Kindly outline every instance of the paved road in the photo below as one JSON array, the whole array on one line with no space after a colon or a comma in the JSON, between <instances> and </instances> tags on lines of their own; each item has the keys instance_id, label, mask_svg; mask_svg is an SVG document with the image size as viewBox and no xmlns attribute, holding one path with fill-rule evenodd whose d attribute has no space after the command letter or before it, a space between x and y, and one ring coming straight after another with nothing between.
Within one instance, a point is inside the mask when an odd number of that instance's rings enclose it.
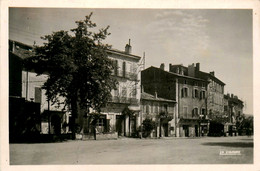
<instances>
[{"instance_id":1,"label":"paved road","mask_svg":"<svg viewBox=\"0 0 260 171\"><path fill-rule=\"evenodd\" d=\"M96 141L92 140L84 141L69 141L60 143L18 144L10 144L10 165L21 165L62 164L236 164L253 163L253 137L238 137L213 137L191 138L175 138L153 139L134 139L126 138L115 140L104 140ZM220 155L221 151L225 153L239 153L242 155Z\"/></svg>"}]
</instances>

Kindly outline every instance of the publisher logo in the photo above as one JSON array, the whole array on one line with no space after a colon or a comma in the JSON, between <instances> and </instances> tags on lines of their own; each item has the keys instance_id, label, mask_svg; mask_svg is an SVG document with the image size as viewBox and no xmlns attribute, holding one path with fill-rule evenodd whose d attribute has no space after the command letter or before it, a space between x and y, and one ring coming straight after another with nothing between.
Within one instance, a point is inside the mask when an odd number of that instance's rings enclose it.
<instances>
[{"instance_id":1,"label":"publisher logo","mask_svg":"<svg viewBox=\"0 0 260 171\"><path fill-rule=\"evenodd\" d=\"M231 151L226 150L228 151L221 150L219 154L220 155L241 155L241 152L239 151L233 151L229 150Z\"/></svg>"}]
</instances>

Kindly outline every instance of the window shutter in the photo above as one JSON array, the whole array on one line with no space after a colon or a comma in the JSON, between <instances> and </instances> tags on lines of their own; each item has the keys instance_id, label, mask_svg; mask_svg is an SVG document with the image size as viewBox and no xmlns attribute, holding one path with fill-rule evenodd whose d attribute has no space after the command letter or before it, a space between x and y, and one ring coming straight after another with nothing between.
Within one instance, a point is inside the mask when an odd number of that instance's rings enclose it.
<instances>
[{"instance_id":1,"label":"window shutter","mask_svg":"<svg viewBox=\"0 0 260 171\"><path fill-rule=\"evenodd\" d=\"M41 88L37 87L35 87L35 102L37 103L41 103L42 93Z\"/></svg>"},{"instance_id":2,"label":"window shutter","mask_svg":"<svg viewBox=\"0 0 260 171\"><path fill-rule=\"evenodd\" d=\"M114 71L116 77L118 74L118 61L116 59L114 62Z\"/></svg>"},{"instance_id":3,"label":"window shutter","mask_svg":"<svg viewBox=\"0 0 260 171\"><path fill-rule=\"evenodd\" d=\"M123 77L125 77L126 73L126 64L127 63L123 62L123 67L122 65L123 71Z\"/></svg>"}]
</instances>

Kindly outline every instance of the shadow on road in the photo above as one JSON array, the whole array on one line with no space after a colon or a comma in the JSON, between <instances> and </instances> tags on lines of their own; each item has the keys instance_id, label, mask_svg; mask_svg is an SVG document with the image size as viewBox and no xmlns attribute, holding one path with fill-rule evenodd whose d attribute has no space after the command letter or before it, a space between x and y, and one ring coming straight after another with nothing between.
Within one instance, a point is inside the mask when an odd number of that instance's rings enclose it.
<instances>
[{"instance_id":1,"label":"shadow on road","mask_svg":"<svg viewBox=\"0 0 260 171\"><path fill-rule=\"evenodd\" d=\"M214 146L218 146L231 147L236 147L243 148L252 147L253 149L253 142L209 142L207 143L202 143L202 145Z\"/></svg>"},{"instance_id":2,"label":"shadow on road","mask_svg":"<svg viewBox=\"0 0 260 171\"><path fill-rule=\"evenodd\" d=\"M253 138L249 139L240 139L240 140L253 141Z\"/></svg>"}]
</instances>

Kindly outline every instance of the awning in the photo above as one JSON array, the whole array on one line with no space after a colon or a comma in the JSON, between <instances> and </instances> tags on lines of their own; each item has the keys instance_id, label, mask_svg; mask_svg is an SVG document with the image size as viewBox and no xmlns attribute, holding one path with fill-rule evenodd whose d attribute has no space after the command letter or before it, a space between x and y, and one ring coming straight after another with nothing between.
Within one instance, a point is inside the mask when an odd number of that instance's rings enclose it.
<instances>
[{"instance_id":1,"label":"awning","mask_svg":"<svg viewBox=\"0 0 260 171\"><path fill-rule=\"evenodd\" d=\"M128 106L128 109L132 111L136 111L136 112L140 111L140 106Z\"/></svg>"}]
</instances>

